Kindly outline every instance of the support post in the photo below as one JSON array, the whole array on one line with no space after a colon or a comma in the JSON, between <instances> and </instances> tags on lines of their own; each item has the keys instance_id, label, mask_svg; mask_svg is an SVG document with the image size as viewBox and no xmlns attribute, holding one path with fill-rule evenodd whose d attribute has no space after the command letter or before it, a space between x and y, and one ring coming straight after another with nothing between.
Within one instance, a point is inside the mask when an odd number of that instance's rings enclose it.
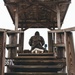
<instances>
[{"instance_id":1,"label":"support post","mask_svg":"<svg viewBox=\"0 0 75 75\"><path fill-rule=\"evenodd\" d=\"M8 49L8 57L10 58L14 58L15 57L17 52L17 42L16 37L17 33L12 33L10 34L11 33L8 34L9 38L9 46L12 45L16 45L16 46L10 47Z\"/></svg>"},{"instance_id":2,"label":"support post","mask_svg":"<svg viewBox=\"0 0 75 75\"><path fill-rule=\"evenodd\" d=\"M68 75L75 75L75 54L74 49L73 40L72 33L70 32L65 32L65 43L66 55L67 58L66 59L67 67Z\"/></svg>"},{"instance_id":3,"label":"support post","mask_svg":"<svg viewBox=\"0 0 75 75\"><path fill-rule=\"evenodd\" d=\"M4 68L5 62L4 64L5 60L5 45L6 39L5 41L6 33L7 32L0 32L0 75L4 75Z\"/></svg>"},{"instance_id":4,"label":"support post","mask_svg":"<svg viewBox=\"0 0 75 75\"><path fill-rule=\"evenodd\" d=\"M18 7L15 11L15 30L18 30Z\"/></svg>"},{"instance_id":5,"label":"support post","mask_svg":"<svg viewBox=\"0 0 75 75\"><path fill-rule=\"evenodd\" d=\"M57 10L57 24L59 30L61 27L60 15L60 10L58 4L56 8Z\"/></svg>"},{"instance_id":6,"label":"support post","mask_svg":"<svg viewBox=\"0 0 75 75\"><path fill-rule=\"evenodd\" d=\"M23 48L24 42L24 31L23 33L19 33L19 51L22 52L23 52Z\"/></svg>"},{"instance_id":7,"label":"support post","mask_svg":"<svg viewBox=\"0 0 75 75\"><path fill-rule=\"evenodd\" d=\"M57 32L56 35L56 44L61 46L57 46L57 57L62 58L64 57L64 53L65 47L60 45L64 45L64 32Z\"/></svg>"},{"instance_id":8,"label":"support post","mask_svg":"<svg viewBox=\"0 0 75 75\"><path fill-rule=\"evenodd\" d=\"M52 52L53 50L53 44L52 33L48 32L48 52Z\"/></svg>"},{"instance_id":9,"label":"support post","mask_svg":"<svg viewBox=\"0 0 75 75\"><path fill-rule=\"evenodd\" d=\"M7 32L9 39L9 43L10 44L6 45L6 47L8 50L8 58L15 58L17 54L17 46L18 48L17 39L17 33L14 31L11 31ZM9 67L7 67L7 72L11 72L11 71Z\"/></svg>"}]
</instances>

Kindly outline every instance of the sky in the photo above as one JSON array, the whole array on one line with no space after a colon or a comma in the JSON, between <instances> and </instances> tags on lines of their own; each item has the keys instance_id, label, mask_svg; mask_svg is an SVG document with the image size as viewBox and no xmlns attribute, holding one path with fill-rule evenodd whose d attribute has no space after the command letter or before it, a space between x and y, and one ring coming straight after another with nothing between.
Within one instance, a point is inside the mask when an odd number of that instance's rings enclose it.
<instances>
[{"instance_id":1,"label":"sky","mask_svg":"<svg viewBox=\"0 0 75 75\"><path fill-rule=\"evenodd\" d=\"M14 25L9 14L5 5L3 1L4 0L0 0L0 28L7 29L14 30ZM62 28L66 28L75 27L75 7L74 9L75 5L75 0L72 0L68 10L65 17L62 27ZM29 29L25 31L25 35L24 40L25 38L24 43L25 43L24 48L26 49L30 49L30 47L28 43L29 39L32 35L34 35L35 32L38 31L40 32L40 35L44 37L46 45L48 41L47 37L47 33L48 29ZM75 32L73 32L74 37L75 36ZM75 40L75 39L74 38L74 40Z\"/></svg>"}]
</instances>

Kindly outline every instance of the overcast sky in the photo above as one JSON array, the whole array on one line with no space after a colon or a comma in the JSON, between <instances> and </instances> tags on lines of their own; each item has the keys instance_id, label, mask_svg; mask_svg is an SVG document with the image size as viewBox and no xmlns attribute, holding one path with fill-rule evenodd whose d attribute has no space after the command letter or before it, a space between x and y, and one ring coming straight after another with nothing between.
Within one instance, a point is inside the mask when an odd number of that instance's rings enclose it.
<instances>
[{"instance_id":1,"label":"overcast sky","mask_svg":"<svg viewBox=\"0 0 75 75\"><path fill-rule=\"evenodd\" d=\"M9 29L10 29L14 30L14 26L10 16L3 2L3 0L0 0L0 28ZM63 28L75 27L75 0L72 0L68 10L64 21L62 27ZM49 30L45 29L47 30L42 29L41 31L41 29L37 30L39 29L34 29L34 31L31 30L31 29L27 29L29 30L26 30L25 35L25 43L26 41L25 47L26 49L30 49L29 44L28 46L28 41L30 37L30 36L34 35L35 31L40 31L40 33L45 39L46 40L45 43L47 43L47 31Z\"/></svg>"}]
</instances>

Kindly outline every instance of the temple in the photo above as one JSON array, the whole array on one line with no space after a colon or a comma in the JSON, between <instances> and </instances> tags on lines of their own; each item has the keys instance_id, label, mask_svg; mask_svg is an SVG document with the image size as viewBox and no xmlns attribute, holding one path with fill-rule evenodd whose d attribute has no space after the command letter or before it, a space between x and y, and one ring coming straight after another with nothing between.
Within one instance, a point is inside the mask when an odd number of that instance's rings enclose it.
<instances>
[{"instance_id":1,"label":"temple","mask_svg":"<svg viewBox=\"0 0 75 75\"><path fill-rule=\"evenodd\" d=\"M61 29L63 22L67 12L69 6L71 2L71 0L4 0L5 5L9 13L14 24L15 28L14 30L2 29L0 29L0 75L75 75L75 54L74 50L73 35L72 31L75 31L75 27L65 29ZM42 50L36 50L36 47L34 52L31 52L31 50L24 50L24 39L27 39L23 37L25 36L24 32L30 28L35 28L33 29L40 28L45 28L49 29L48 34L48 50L43 52ZM7 40L6 39L7 35L9 39L9 44L6 44ZM5 57L6 52L6 48L8 50L7 57ZM4 71L6 68L6 72Z\"/></svg>"}]
</instances>

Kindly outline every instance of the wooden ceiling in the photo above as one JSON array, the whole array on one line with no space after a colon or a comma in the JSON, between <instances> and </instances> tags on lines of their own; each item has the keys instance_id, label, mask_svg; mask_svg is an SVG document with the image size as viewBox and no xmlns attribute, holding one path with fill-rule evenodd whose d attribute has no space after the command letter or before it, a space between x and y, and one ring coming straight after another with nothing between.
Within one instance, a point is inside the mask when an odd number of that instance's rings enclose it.
<instances>
[{"instance_id":1,"label":"wooden ceiling","mask_svg":"<svg viewBox=\"0 0 75 75\"><path fill-rule=\"evenodd\" d=\"M56 7L59 6L60 12L60 16L61 26L62 24L67 11L69 5L71 0L4 0L6 6L10 14L13 21L14 23L15 21L15 11L18 7L19 24L18 27L21 28L26 28L24 29L33 28L49 28L49 29L53 28L57 28L57 12Z\"/></svg>"}]
</instances>

